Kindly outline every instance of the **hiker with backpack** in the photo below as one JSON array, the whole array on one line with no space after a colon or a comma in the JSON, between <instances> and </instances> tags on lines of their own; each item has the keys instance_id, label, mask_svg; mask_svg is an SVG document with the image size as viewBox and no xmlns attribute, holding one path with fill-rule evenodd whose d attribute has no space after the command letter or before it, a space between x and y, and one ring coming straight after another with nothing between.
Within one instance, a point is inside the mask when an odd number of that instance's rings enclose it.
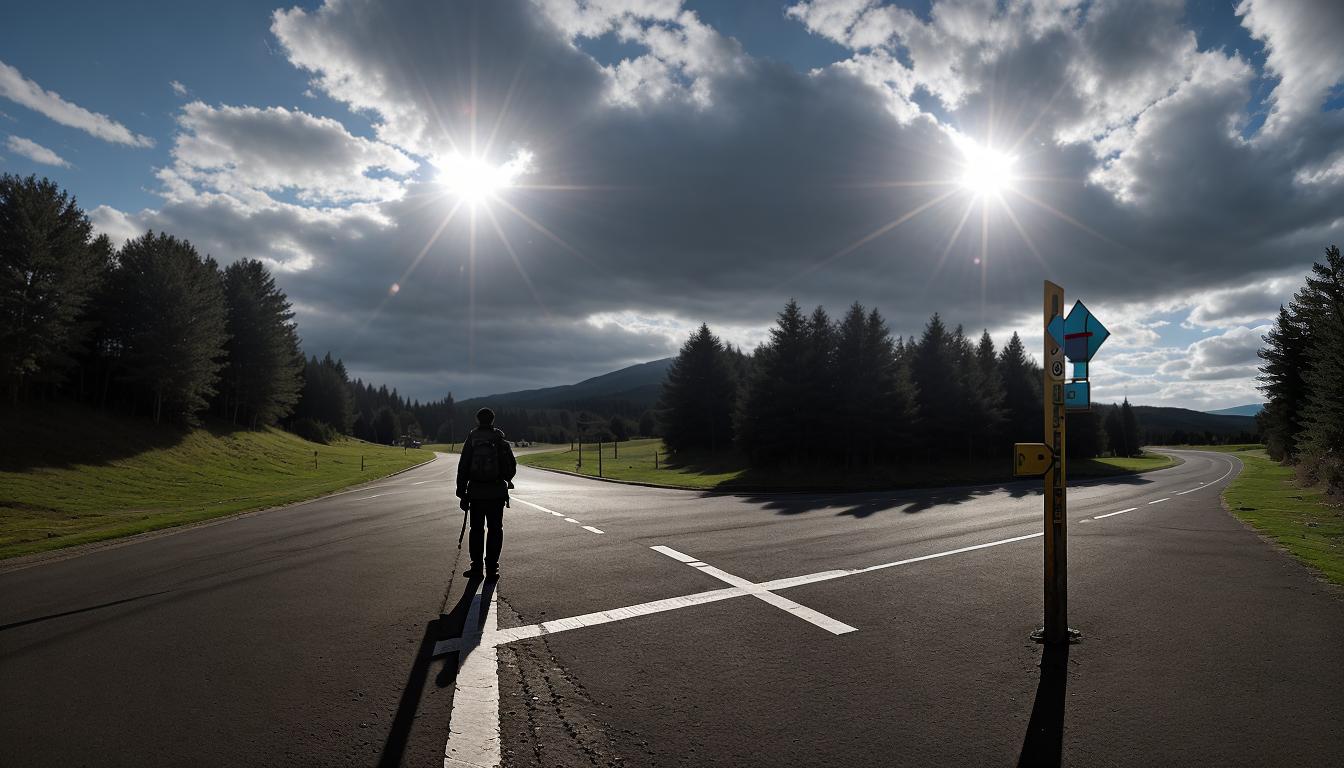
<instances>
[{"instance_id":1,"label":"hiker with backpack","mask_svg":"<svg viewBox=\"0 0 1344 768\"><path fill-rule=\"evenodd\" d=\"M494 412L488 408L482 408L476 414L477 426L468 435L464 442L458 466L456 494L464 511L469 513L471 529L469 542L470 566L464 575L470 578L480 578L484 567L484 576L497 579L499 571L498 563L503 541L503 511L510 501L508 493L517 469L516 460L503 432L493 426Z\"/></svg>"}]
</instances>

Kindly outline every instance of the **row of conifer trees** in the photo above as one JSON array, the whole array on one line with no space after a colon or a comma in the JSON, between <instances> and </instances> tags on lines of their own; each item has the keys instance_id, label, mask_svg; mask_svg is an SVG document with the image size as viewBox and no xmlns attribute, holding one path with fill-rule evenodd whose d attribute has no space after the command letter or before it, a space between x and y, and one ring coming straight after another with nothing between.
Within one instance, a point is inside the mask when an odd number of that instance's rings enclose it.
<instances>
[{"instance_id":1,"label":"row of conifer trees","mask_svg":"<svg viewBox=\"0 0 1344 768\"><path fill-rule=\"evenodd\" d=\"M1000 351L986 331L975 341L959 327L949 328L938 314L933 315L918 338L893 338L881 314L855 302L837 322L821 306L808 315L792 300L779 315L768 342L749 354L721 342L705 324L692 334L669 371L658 413L665 442L672 451L715 451L732 446L744 452L755 465L861 465L900 460L993 459L1007 457L1012 443L1040 441L1042 433L1042 372L1015 333ZM1139 454L1139 427L1128 402L1069 415L1069 455L1089 458L1108 451L1122 455Z\"/></svg>"},{"instance_id":2,"label":"row of conifer trees","mask_svg":"<svg viewBox=\"0 0 1344 768\"><path fill-rule=\"evenodd\" d=\"M94 236L92 223L76 201L49 179L0 175L0 385L9 404L58 399L80 401L165 422L195 425L206 412L240 426L255 427L282 422L307 438L325 441L338 432L388 444L407 434L429 433L452 420L453 398L424 403L403 398L394 390L350 379L340 359L304 357L290 302L263 263L246 258L222 268L211 256L201 256L189 241L153 231L115 248L106 236Z\"/></svg>"},{"instance_id":3,"label":"row of conifer trees","mask_svg":"<svg viewBox=\"0 0 1344 768\"><path fill-rule=\"evenodd\" d=\"M1344 496L1344 257L1337 246L1330 246L1288 304L1282 307L1261 351L1260 383L1268 401L1258 420L1271 456L1298 466L1306 483L1324 482L1333 495Z\"/></svg>"}]
</instances>

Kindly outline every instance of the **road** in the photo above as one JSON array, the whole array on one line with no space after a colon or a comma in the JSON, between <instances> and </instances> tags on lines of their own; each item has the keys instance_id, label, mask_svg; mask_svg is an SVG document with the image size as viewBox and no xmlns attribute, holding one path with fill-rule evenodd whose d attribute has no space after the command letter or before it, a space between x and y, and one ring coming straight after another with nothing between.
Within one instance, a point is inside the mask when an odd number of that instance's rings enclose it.
<instances>
[{"instance_id":1,"label":"road","mask_svg":"<svg viewBox=\"0 0 1344 768\"><path fill-rule=\"evenodd\" d=\"M1238 469L1236 460L1216 453L1179 452L1185 463L1170 470L1070 487L1070 624L1083 632L1081 643L1047 655L1027 638L1041 615L1041 499L1031 484L891 493L730 496L609 484L522 468L508 526L499 584L466 582L455 546L460 520L451 496L455 456L345 494L24 567L0 566L0 761L1 765L446 765L503 762L510 765L1013 765L1340 765L1344 751L1344 598L1222 510L1218 494Z\"/></svg>"}]
</instances>

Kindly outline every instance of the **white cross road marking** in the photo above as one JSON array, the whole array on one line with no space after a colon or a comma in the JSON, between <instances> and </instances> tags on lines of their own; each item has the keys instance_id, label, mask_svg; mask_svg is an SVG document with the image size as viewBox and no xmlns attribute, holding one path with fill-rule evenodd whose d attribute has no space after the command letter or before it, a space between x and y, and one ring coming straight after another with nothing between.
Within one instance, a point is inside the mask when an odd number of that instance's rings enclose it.
<instances>
[{"instance_id":1,"label":"white cross road marking","mask_svg":"<svg viewBox=\"0 0 1344 768\"><path fill-rule=\"evenodd\" d=\"M449 736L445 746L443 768L493 768L501 763L499 720L499 680L497 672L497 626L495 581L482 582L470 608L463 627L463 636L455 641L461 650L453 700Z\"/></svg>"},{"instance_id":2,"label":"white cross road marking","mask_svg":"<svg viewBox=\"0 0 1344 768\"><path fill-rule=\"evenodd\" d=\"M1122 514L1129 512L1134 511L1138 509L1137 507L1133 507L1122 510L1114 512L1107 513L1100 515L1094 516L1093 520L1094 519L1101 519L1112 516Z\"/></svg>"},{"instance_id":3,"label":"white cross road marking","mask_svg":"<svg viewBox=\"0 0 1344 768\"><path fill-rule=\"evenodd\" d=\"M741 589L763 601L837 635L853 632L856 628L834 619L763 588L759 585L706 564L666 546L658 545L650 548L685 563L704 573Z\"/></svg>"}]
</instances>

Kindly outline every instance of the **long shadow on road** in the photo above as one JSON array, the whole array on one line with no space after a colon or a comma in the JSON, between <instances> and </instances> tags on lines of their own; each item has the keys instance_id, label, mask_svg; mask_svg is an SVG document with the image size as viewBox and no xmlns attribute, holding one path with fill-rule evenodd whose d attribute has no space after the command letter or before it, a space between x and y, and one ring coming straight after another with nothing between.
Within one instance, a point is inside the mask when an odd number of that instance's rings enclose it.
<instances>
[{"instance_id":1,"label":"long shadow on road","mask_svg":"<svg viewBox=\"0 0 1344 768\"><path fill-rule=\"evenodd\" d=\"M1043 652L1040 666L1041 676L1032 712L1018 762L1019 768L1056 767L1061 766L1064 717L1065 712L1069 643L1047 644Z\"/></svg>"},{"instance_id":2,"label":"long shadow on road","mask_svg":"<svg viewBox=\"0 0 1344 768\"><path fill-rule=\"evenodd\" d=\"M895 490L887 492L868 491L847 493L781 494L743 494L745 500L780 515L797 515L835 509L835 515L862 519L881 512L898 511L904 514L916 514L938 506L955 505L1000 493L1007 493L1010 498L1017 499L1040 493L1039 481L1025 480L1007 483L957 488L935 488L919 490ZM1072 484L1079 486L1100 483L1123 485L1144 485L1154 481L1139 475L1125 475L1101 479L1091 477Z\"/></svg>"},{"instance_id":3,"label":"long shadow on road","mask_svg":"<svg viewBox=\"0 0 1344 768\"><path fill-rule=\"evenodd\" d=\"M393 768L402 765L433 660L433 650L438 640L462 636L466 620L478 587L482 581L476 579L467 581L464 592L452 610L427 623L420 643L414 656L411 669L399 700L399 704L378 763L381 768ZM456 656L451 654L445 661L444 669L436 682L441 687L451 683L458 667Z\"/></svg>"}]
</instances>

